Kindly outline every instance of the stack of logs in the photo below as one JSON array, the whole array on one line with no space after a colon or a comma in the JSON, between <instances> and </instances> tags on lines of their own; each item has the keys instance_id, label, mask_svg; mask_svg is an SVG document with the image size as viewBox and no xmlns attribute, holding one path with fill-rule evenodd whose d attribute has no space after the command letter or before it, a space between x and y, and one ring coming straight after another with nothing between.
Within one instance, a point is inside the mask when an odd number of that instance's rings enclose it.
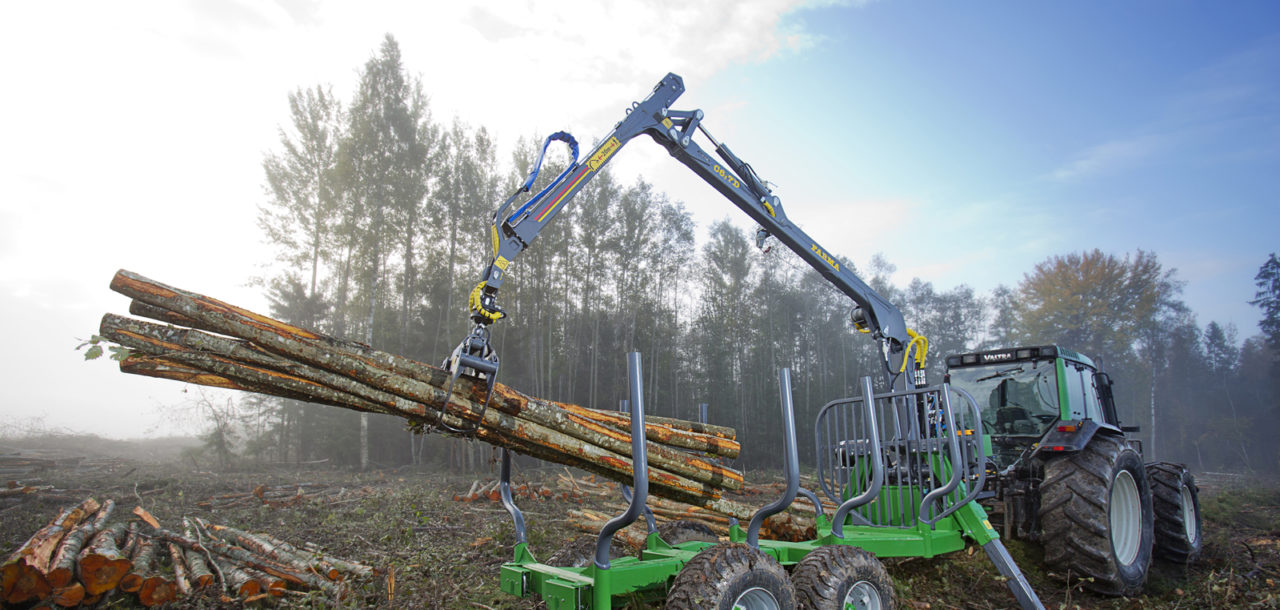
<instances>
[{"instance_id":1,"label":"stack of logs","mask_svg":"<svg viewBox=\"0 0 1280 610\"><path fill-rule=\"evenodd\" d=\"M486 383L462 376L453 386L448 371L395 355L290 325L199 294L171 287L121 269L113 278L110 288L133 299L130 313L167 323L161 324L109 314L102 319L99 335L132 351L120 364L123 372L254 392L362 411L395 415L423 428L460 431L488 443L552 462L573 466L627 483L633 477L628 416L624 414L533 398L498 383L486 407ZM673 419L647 417L646 432L651 494L709 508L721 501L721 492L742 487L742 473L717 463L712 456L736 457L739 450L733 429Z\"/></svg>"},{"instance_id":2,"label":"stack of logs","mask_svg":"<svg viewBox=\"0 0 1280 610\"><path fill-rule=\"evenodd\" d=\"M597 497L604 501L604 507L611 512L607 513L586 508L568 511L568 523L576 529L595 535L610 518L626 509L620 491L609 481L597 481L592 477L576 477L567 471L558 477L558 487L571 489L573 493ZM651 496L646 505L654 515L656 522L693 521L704 525L719 536L728 536L731 519L737 518L745 529L750 513L744 517L742 511L730 513ZM799 496L788 510L766 519L762 528L767 538L796 541L811 539L816 536L814 510L807 497ZM632 546L643 546L647 532L645 521L641 519L618 532L617 538ZM767 483L745 487L739 492L743 495L774 498L782 495L784 485ZM823 509L829 518L838 507L824 500Z\"/></svg>"},{"instance_id":3,"label":"stack of logs","mask_svg":"<svg viewBox=\"0 0 1280 610\"><path fill-rule=\"evenodd\" d=\"M77 505L63 509L56 518L26 541L0 568L0 605L35 602L66 607L94 604L116 591L135 595L140 604L147 607L170 602L197 589L219 585L223 602L251 601L284 595L289 590L319 590L337 600L345 594L344 578L369 576L375 571L369 566L339 559L313 549L301 550L266 534L253 534L226 526L210 524L200 520L184 520L186 530L181 534L161 527L158 521L139 506L133 511L140 519L107 525L115 506L113 499L100 503L91 497Z\"/></svg>"}]
</instances>

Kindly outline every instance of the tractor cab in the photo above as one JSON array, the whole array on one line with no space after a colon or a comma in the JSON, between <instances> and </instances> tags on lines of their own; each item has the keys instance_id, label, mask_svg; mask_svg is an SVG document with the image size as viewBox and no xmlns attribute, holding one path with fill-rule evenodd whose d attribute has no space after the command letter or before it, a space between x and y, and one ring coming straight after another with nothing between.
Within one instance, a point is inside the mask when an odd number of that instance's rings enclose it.
<instances>
[{"instance_id":1,"label":"tractor cab","mask_svg":"<svg viewBox=\"0 0 1280 610\"><path fill-rule=\"evenodd\" d=\"M969 392L980 408L984 434L992 440L991 458L1001 470L1015 463L1030 448L1044 445L1049 450L1067 450L1068 445L1047 443L1060 433L1075 433L1084 428L1104 427L1120 431L1111 394L1111 380L1086 356L1058 346L1041 346L1002 349L949 356L946 360L947 380L952 386Z\"/></svg>"}]
</instances>

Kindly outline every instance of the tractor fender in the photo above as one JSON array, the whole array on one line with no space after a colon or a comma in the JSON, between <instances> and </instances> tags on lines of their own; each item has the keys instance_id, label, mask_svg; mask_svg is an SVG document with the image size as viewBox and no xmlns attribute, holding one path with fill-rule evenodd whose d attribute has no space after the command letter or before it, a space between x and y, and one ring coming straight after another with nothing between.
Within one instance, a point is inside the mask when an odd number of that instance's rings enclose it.
<instances>
[{"instance_id":1,"label":"tractor fender","mask_svg":"<svg viewBox=\"0 0 1280 610\"><path fill-rule=\"evenodd\" d=\"M1084 420L1074 426L1074 430L1068 430L1071 424L1060 423L1046 433L1034 450L1033 456L1045 458L1055 455L1077 452L1083 450L1099 430L1112 431L1091 420Z\"/></svg>"}]
</instances>

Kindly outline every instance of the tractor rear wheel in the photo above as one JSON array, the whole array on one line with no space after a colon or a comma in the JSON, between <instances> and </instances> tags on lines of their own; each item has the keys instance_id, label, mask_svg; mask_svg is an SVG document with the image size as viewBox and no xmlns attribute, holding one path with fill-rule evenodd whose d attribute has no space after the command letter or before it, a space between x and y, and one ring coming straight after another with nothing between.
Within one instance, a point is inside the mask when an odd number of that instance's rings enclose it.
<instances>
[{"instance_id":1,"label":"tractor rear wheel","mask_svg":"<svg viewBox=\"0 0 1280 610\"><path fill-rule=\"evenodd\" d=\"M1144 585L1152 556L1154 532L1151 490L1140 455L1126 444L1122 438L1096 435L1082 451L1050 460L1046 463L1044 479L1040 487L1041 500L1039 513L1046 563L1073 577L1093 578L1084 585L1102 594L1127 596L1138 593Z\"/></svg>"},{"instance_id":2,"label":"tractor rear wheel","mask_svg":"<svg viewBox=\"0 0 1280 610\"><path fill-rule=\"evenodd\" d=\"M665 608L671 610L789 610L795 607L795 592L786 572L778 562L771 557L748 545L731 543L708 547L693 557L676 577L668 594Z\"/></svg>"},{"instance_id":3,"label":"tractor rear wheel","mask_svg":"<svg viewBox=\"0 0 1280 610\"><path fill-rule=\"evenodd\" d=\"M891 610L895 605L892 580L881 562L872 554L856 547L837 545L820 548L806 555L793 570L792 578L800 608L804 610Z\"/></svg>"},{"instance_id":4,"label":"tractor rear wheel","mask_svg":"<svg viewBox=\"0 0 1280 610\"><path fill-rule=\"evenodd\" d=\"M1193 476L1183 465L1161 462L1146 465L1146 472L1151 483L1155 517L1155 554L1162 559L1181 564L1189 564L1199 557L1203 543L1201 518L1197 487Z\"/></svg>"}]
</instances>

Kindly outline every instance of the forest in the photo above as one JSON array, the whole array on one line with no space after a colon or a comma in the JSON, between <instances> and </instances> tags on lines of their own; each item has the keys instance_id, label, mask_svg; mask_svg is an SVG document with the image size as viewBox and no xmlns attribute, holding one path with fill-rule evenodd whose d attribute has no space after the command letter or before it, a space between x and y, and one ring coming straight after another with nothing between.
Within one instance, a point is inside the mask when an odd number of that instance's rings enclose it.
<instances>
[{"instance_id":1,"label":"forest","mask_svg":"<svg viewBox=\"0 0 1280 610\"><path fill-rule=\"evenodd\" d=\"M776 470L781 442L776 424L778 368L791 367L798 421L808 422L826 401L854 394L860 377L882 375L875 343L850 326L848 300L783 247L762 254L744 229L725 219L701 229L685 207L642 178L627 185L605 171L587 186L513 266L500 300L509 317L494 326L494 344L502 358L500 382L548 399L608 409L625 395L625 352L643 353L649 414L695 419L699 403L709 404L710 422L736 427L744 450L736 466ZM539 153L540 136L521 139L509 159L498 159L499 145L484 127L435 120L425 85L403 64L397 42L390 35L361 69L352 99L341 100L325 84L299 89L287 97L291 120L280 128L279 144L263 158L266 190L257 225L276 253L271 275L260 278L275 318L426 362L441 362L470 328L465 300L488 257L487 225L494 209L528 174ZM1277 402L1280 385L1280 264L1275 254L1260 263L1253 300L1261 320L1256 330L1200 321L1180 297L1184 282L1149 251L1114 253L1091 250L1052 256L984 295L965 285L943 290L923 278L895 286L892 261L863 251L841 261L903 311L909 325L930 338L929 380L938 383L947 354L1009 346L1056 344L1086 353L1116 381L1116 399L1124 424L1139 426L1148 459L1182 461L1198 471L1275 472L1279 464ZM220 461L312 462L361 468L361 414L281 399L247 395L231 403L202 399L207 454ZM409 430L401 418L371 415L368 425L368 460L373 466L430 465L462 471L490 468L488 446ZM536 190L570 161L551 152ZM811 463L807 427L801 424L801 460Z\"/></svg>"}]
</instances>

